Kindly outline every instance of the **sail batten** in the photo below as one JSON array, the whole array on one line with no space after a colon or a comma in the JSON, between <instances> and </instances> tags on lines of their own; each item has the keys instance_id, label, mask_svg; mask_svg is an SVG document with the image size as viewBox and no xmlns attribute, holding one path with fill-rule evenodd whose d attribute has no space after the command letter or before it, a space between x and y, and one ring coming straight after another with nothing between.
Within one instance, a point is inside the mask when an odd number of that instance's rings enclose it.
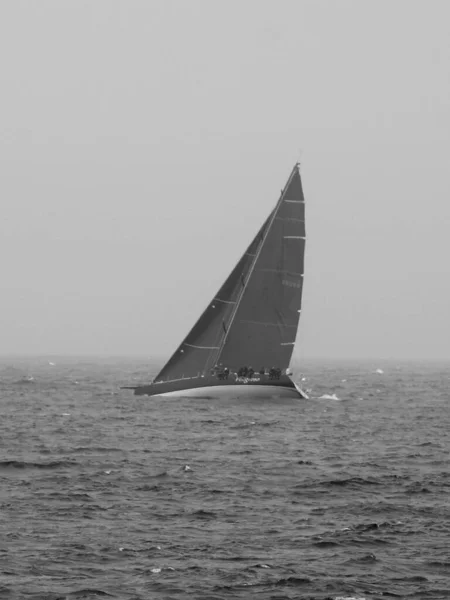
<instances>
[{"instance_id":1,"label":"sail batten","mask_svg":"<svg viewBox=\"0 0 450 600\"><path fill-rule=\"evenodd\" d=\"M214 301L222 302L225 303L230 304L234 304L237 302L233 301L226 300L219 298L214 298Z\"/></svg>"},{"instance_id":2,"label":"sail batten","mask_svg":"<svg viewBox=\"0 0 450 600\"><path fill-rule=\"evenodd\" d=\"M189 344L185 342L184 345L193 348L200 349L215 350L219 348L216 346L201 346L197 345Z\"/></svg>"},{"instance_id":3,"label":"sail batten","mask_svg":"<svg viewBox=\"0 0 450 600\"><path fill-rule=\"evenodd\" d=\"M292 217L276 217L277 220L286 221L293 221L301 223L305 223L304 219L299 219Z\"/></svg>"},{"instance_id":4,"label":"sail batten","mask_svg":"<svg viewBox=\"0 0 450 600\"><path fill-rule=\"evenodd\" d=\"M269 326L293 328L297 328L297 325L282 324L282 323L277 322L273 323L265 321L244 320L241 320L240 322L258 325Z\"/></svg>"},{"instance_id":5,"label":"sail batten","mask_svg":"<svg viewBox=\"0 0 450 600\"><path fill-rule=\"evenodd\" d=\"M293 276L302 277L305 275L302 273L298 273L281 269L261 268L260 267L259 271L274 273L280 273Z\"/></svg>"}]
</instances>

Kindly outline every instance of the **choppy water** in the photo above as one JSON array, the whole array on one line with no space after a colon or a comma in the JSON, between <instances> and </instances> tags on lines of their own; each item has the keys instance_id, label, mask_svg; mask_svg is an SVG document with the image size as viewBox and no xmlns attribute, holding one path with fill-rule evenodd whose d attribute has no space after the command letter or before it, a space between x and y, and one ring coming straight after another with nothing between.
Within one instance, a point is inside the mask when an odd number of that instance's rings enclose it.
<instances>
[{"instance_id":1,"label":"choppy water","mask_svg":"<svg viewBox=\"0 0 450 600\"><path fill-rule=\"evenodd\" d=\"M305 363L303 387L312 389L310 401L236 401L146 399L118 389L118 385L147 380L147 364L143 361L54 359L54 365L43 359L2 359L0 366L0 598L54 599L58 598L167 599L274 599L397 598L450 598L450 428L449 401L450 369L446 365ZM335 394L339 400L318 397Z\"/></svg>"}]
</instances>

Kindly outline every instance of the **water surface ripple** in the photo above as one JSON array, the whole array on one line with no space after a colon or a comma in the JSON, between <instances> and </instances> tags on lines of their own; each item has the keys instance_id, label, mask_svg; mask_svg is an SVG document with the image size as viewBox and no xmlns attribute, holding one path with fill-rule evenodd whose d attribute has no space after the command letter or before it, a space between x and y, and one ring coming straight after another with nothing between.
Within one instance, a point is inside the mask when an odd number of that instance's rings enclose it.
<instances>
[{"instance_id":1,"label":"water surface ripple","mask_svg":"<svg viewBox=\"0 0 450 600\"><path fill-rule=\"evenodd\" d=\"M450 368L440 364L304 363L302 386L311 389L310 401L214 400L143 398L118 389L120 385L148 379L149 365L142 360L40 359L2 359L0 366L0 599L108 599L276 599L397 598L437 599L450 598L450 477L448 463L450 444L449 390Z\"/></svg>"}]
</instances>

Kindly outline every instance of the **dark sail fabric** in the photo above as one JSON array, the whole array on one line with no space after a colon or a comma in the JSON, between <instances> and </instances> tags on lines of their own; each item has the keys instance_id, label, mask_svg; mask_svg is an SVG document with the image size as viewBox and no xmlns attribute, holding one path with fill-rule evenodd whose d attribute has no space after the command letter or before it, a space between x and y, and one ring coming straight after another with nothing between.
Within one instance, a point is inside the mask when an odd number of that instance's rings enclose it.
<instances>
[{"instance_id":1,"label":"dark sail fabric","mask_svg":"<svg viewBox=\"0 0 450 600\"><path fill-rule=\"evenodd\" d=\"M231 369L238 369L244 366L251 366L255 369L277 367L283 369L288 367L294 347L301 307L304 266L305 240L305 221L304 198L299 170L297 165L293 171L278 203L269 220L263 241L254 263L250 269L245 289L241 291L240 301L234 312L229 329L222 343L218 361Z\"/></svg>"},{"instance_id":2,"label":"dark sail fabric","mask_svg":"<svg viewBox=\"0 0 450 600\"><path fill-rule=\"evenodd\" d=\"M190 377L195 377L206 373L216 364L219 351L228 330L229 321L243 290L248 274L257 254L272 216L273 212L267 219L250 245L218 292L209 304L197 322L155 379L154 382Z\"/></svg>"}]
</instances>

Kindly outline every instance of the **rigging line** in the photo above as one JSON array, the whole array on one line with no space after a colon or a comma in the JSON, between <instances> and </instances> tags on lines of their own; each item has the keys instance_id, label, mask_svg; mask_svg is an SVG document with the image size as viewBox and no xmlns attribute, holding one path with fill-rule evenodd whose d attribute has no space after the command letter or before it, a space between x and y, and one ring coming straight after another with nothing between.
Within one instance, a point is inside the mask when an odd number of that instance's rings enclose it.
<instances>
[{"instance_id":1,"label":"rigging line","mask_svg":"<svg viewBox=\"0 0 450 600\"><path fill-rule=\"evenodd\" d=\"M272 214L266 230L263 235L260 245L253 260L246 279L241 290L232 312L228 326L228 329L220 345L216 360L218 364L219 359L224 347L240 304L254 270L257 261L263 248L269 232L277 215L279 209L284 198L284 196L296 172L298 172L298 163L296 163L286 184L281 193L280 197Z\"/></svg>"}]
</instances>

